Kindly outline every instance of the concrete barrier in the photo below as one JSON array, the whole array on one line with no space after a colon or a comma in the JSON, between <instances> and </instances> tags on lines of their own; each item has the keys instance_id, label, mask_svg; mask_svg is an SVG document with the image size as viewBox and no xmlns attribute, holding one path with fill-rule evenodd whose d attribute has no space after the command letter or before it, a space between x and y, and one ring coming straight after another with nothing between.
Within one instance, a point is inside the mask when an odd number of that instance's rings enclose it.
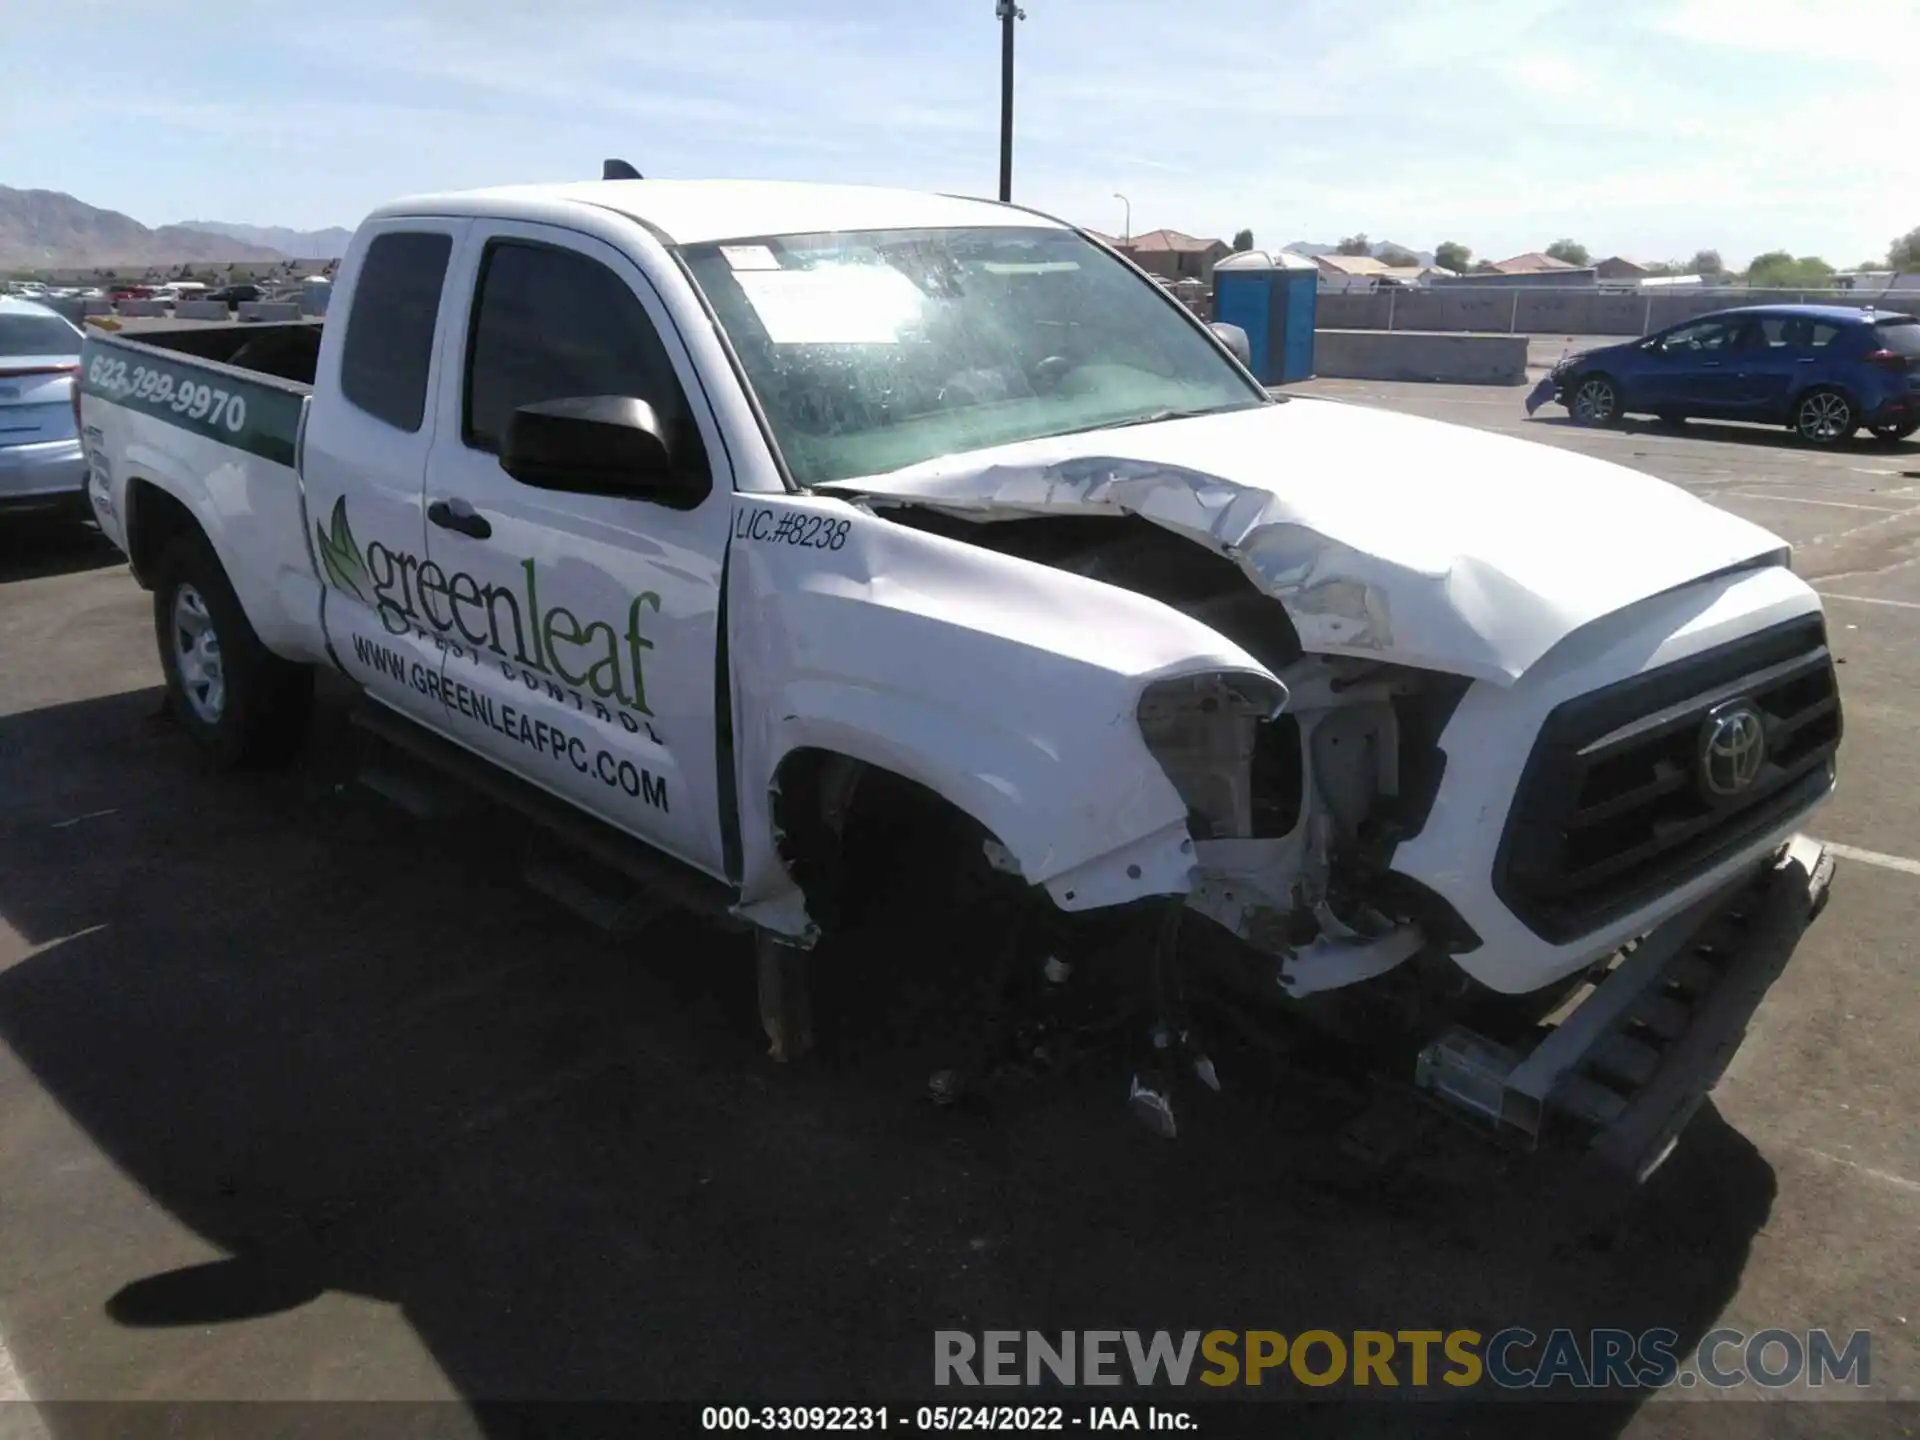
<instances>
[{"instance_id":1,"label":"concrete barrier","mask_svg":"<svg viewBox=\"0 0 1920 1440\"><path fill-rule=\"evenodd\" d=\"M132 299L118 302L115 308L119 315L127 317L165 317L168 313L167 304L163 301L150 299L146 300Z\"/></svg>"},{"instance_id":2,"label":"concrete barrier","mask_svg":"<svg viewBox=\"0 0 1920 1440\"><path fill-rule=\"evenodd\" d=\"M300 305L296 302L243 301L238 304L237 319L243 322L285 322L298 320L300 316Z\"/></svg>"},{"instance_id":3,"label":"concrete barrier","mask_svg":"<svg viewBox=\"0 0 1920 1440\"><path fill-rule=\"evenodd\" d=\"M85 299L80 302L82 316L88 317L109 315L113 313L111 303L102 297L97 299Z\"/></svg>"},{"instance_id":4,"label":"concrete barrier","mask_svg":"<svg viewBox=\"0 0 1920 1440\"><path fill-rule=\"evenodd\" d=\"M227 321L230 317L229 307L224 301L203 300L184 300L177 303L174 310L174 318L181 319Z\"/></svg>"},{"instance_id":5,"label":"concrete barrier","mask_svg":"<svg viewBox=\"0 0 1920 1440\"><path fill-rule=\"evenodd\" d=\"M1315 334L1314 373L1316 377L1513 385L1525 383L1529 341L1524 335L1320 329Z\"/></svg>"}]
</instances>

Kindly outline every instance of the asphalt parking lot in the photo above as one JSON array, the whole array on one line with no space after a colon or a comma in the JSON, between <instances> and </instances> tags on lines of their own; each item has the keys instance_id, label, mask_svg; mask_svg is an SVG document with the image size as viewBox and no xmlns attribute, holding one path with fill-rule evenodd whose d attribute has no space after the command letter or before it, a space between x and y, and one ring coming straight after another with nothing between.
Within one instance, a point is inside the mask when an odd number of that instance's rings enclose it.
<instances>
[{"instance_id":1,"label":"asphalt parking lot","mask_svg":"<svg viewBox=\"0 0 1920 1440\"><path fill-rule=\"evenodd\" d=\"M1848 714L1841 788L1816 833L1847 848L1832 902L1765 1005L1735 1064L1611 1247L1568 1232L1565 1180L1551 1166L1491 1157L1446 1129L1389 1156L1356 1156L1348 1127L1365 1103L1332 1080L1214 1101L1172 1145L1137 1128L1100 1064L1011 1091L985 1110L937 1111L921 1098L939 1029L875 971L838 999L908 1023L845 1035L818 1063L785 1071L764 1060L743 944L668 915L634 941L602 937L518 883L513 838L487 821L436 825L407 818L353 783L354 739L332 694L310 759L281 777L211 778L163 718L146 598L97 535L0 523L0 1400L864 1399L925 1393L935 1328L1675 1328L1689 1346L1714 1325L1872 1331L1872 1398L1920 1399L1920 1085L1914 936L1920 927L1920 444L1810 454L1774 432L1735 426L1572 428L1555 408L1527 421L1520 390L1324 381L1299 390L1425 414L1593 453L1671 480L1792 540L1798 569L1827 596ZM1901 1434L1913 1415L1878 1406L1707 1406L1661 1401L1567 1414L1570 1435ZM1356 1413L1335 1402L1289 1412L1288 1433L1354 1434ZM1371 1416L1375 1433L1436 1433L1437 1404L1412 1421ZM54 1405L23 1424L82 1434L85 1417ZM1491 1434L1496 1407L1469 1405L1447 1418Z\"/></svg>"}]
</instances>

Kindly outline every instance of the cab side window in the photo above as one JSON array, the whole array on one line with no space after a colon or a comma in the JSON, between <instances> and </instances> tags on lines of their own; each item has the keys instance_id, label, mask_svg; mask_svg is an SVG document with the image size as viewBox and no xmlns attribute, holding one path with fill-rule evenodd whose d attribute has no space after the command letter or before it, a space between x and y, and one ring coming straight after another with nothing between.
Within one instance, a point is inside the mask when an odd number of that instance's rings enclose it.
<instances>
[{"instance_id":1,"label":"cab side window","mask_svg":"<svg viewBox=\"0 0 1920 1440\"><path fill-rule=\"evenodd\" d=\"M1670 355L1684 355L1717 351L1727 347L1735 335L1735 327L1724 322L1704 321L1669 332L1659 343L1660 351Z\"/></svg>"},{"instance_id":2,"label":"cab side window","mask_svg":"<svg viewBox=\"0 0 1920 1440\"><path fill-rule=\"evenodd\" d=\"M354 287L341 362L341 388L346 399L358 408L400 430L417 433L422 426L441 292L451 252L450 235L418 232L388 232L373 238Z\"/></svg>"},{"instance_id":3,"label":"cab side window","mask_svg":"<svg viewBox=\"0 0 1920 1440\"><path fill-rule=\"evenodd\" d=\"M512 411L524 405L581 396L632 396L648 401L663 425L675 466L705 476L709 470L700 436L666 350L640 302L621 278L593 259L568 249L503 239L489 244L483 258L473 303L463 414L463 438L468 447L497 455Z\"/></svg>"}]
</instances>

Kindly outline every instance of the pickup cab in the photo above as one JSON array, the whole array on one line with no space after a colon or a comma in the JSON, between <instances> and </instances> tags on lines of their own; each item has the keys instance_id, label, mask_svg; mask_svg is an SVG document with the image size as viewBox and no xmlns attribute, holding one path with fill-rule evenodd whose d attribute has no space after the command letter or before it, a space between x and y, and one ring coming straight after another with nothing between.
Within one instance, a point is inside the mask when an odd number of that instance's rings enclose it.
<instances>
[{"instance_id":1,"label":"pickup cab","mask_svg":"<svg viewBox=\"0 0 1920 1440\"><path fill-rule=\"evenodd\" d=\"M803 184L618 180L425 196L380 208L356 232L327 322L90 333L78 387L93 507L148 589L173 711L220 763L284 761L300 743L318 669L338 670L365 693L364 722L407 754L475 784L596 860L756 933L765 1022L780 1055L805 1047L805 955L902 873L879 860L917 850L945 940L995 969L1137 976L1152 1040L1127 1089L1143 1120L1172 1134L1176 1084L1219 1081L1189 996L1224 996L1236 1024L1325 1018L1401 1076L1514 1139L1567 1133L1640 1175L1671 1148L1824 894L1831 863L1796 832L1833 787L1841 708L1820 605L1776 536L1625 467L1508 437L1263 388L1240 362L1236 333L1208 327L1097 238L1024 208L908 191Z\"/></svg>"}]
</instances>

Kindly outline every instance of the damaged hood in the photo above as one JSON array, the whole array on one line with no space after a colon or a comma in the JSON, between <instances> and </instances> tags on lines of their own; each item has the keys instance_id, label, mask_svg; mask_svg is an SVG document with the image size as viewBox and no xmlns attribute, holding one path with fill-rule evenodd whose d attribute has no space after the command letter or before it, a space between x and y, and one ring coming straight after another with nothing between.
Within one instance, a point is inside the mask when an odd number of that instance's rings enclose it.
<instances>
[{"instance_id":1,"label":"damaged hood","mask_svg":"<svg viewBox=\"0 0 1920 1440\"><path fill-rule=\"evenodd\" d=\"M1604 615L1702 577L1787 551L1775 535L1637 471L1551 446L1397 413L1298 397L1286 403L1223 414L1043 439L948 457L878 476L823 485L823 491L919 505L982 522L1039 515L1133 513L1233 559L1259 589L1281 601L1308 651L1378 659L1511 684L1566 636Z\"/></svg>"}]
</instances>

